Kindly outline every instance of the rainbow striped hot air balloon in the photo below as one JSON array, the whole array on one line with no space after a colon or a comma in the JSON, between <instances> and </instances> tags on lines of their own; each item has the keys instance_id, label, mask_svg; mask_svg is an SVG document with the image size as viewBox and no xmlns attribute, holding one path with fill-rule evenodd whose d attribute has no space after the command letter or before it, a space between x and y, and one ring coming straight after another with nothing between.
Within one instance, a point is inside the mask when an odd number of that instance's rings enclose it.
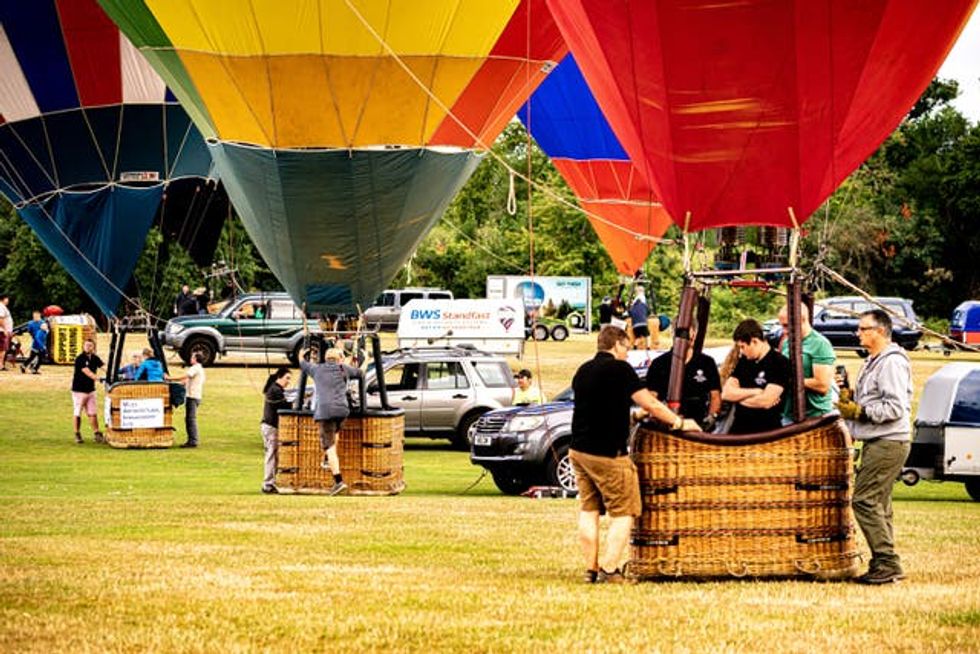
<instances>
[{"instance_id":1,"label":"rainbow striped hot air balloon","mask_svg":"<svg viewBox=\"0 0 980 654\"><path fill-rule=\"evenodd\" d=\"M656 199L652 187L632 163L610 127L584 79L573 56L569 54L539 87L517 115L572 189L582 206L592 215L588 218L620 273L631 276L638 271L670 224L670 217Z\"/></svg>"},{"instance_id":2,"label":"rainbow striped hot air balloon","mask_svg":"<svg viewBox=\"0 0 980 654\"><path fill-rule=\"evenodd\" d=\"M162 214L164 229L187 236L183 241L200 264L210 261L228 206L226 195L207 180L213 162L200 134L160 78L93 0L33 0L0 4L0 189L44 244L108 316L116 313L154 218Z\"/></svg>"},{"instance_id":3,"label":"rainbow striped hot air balloon","mask_svg":"<svg viewBox=\"0 0 980 654\"><path fill-rule=\"evenodd\" d=\"M477 2L458 0L430 0L424 3L404 0L251 0L101 0L106 10L168 81L211 142L214 159L236 207L262 256L296 301L315 311L346 311L369 302L389 282L481 160L475 149L490 143L565 49L543 0Z\"/></svg>"}]
</instances>

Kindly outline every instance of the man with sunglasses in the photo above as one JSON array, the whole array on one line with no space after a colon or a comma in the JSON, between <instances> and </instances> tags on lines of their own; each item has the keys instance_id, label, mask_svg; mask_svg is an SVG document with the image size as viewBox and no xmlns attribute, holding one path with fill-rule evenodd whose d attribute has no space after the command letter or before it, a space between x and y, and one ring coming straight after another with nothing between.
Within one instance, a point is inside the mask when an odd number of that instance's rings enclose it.
<instances>
[{"instance_id":1,"label":"man with sunglasses","mask_svg":"<svg viewBox=\"0 0 980 654\"><path fill-rule=\"evenodd\" d=\"M904 350L891 341L892 321L885 311L875 309L861 314L858 329L859 342L870 353L857 377L853 400L841 402L838 406L853 437L863 443L860 465L856 474L852 504L856 520L861 528L872 554L867 573L857 579L861 583L877 585L897 582L904 578L899 556L894 549L892 514L892 489L910 450L912 380L910 362Z\"/></svg>"}]
</instances>

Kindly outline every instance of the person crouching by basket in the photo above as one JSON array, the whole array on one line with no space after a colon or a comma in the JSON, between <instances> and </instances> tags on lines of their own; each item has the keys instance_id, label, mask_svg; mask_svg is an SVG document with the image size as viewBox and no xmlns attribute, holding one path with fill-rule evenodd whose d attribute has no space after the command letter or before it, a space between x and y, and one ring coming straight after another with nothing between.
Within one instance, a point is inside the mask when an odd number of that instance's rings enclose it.
<instances>
[{"instance_id":1,"label":"person crouching by basket","mask_svg":"<svg viewBox=\"0 0 980 654\"><path fill-rule=\"evenodd\" d=\"M264 448L264 474L261 492L265 494L275 494L279 492L275 484L275 477L278 466L279 452L278 427L279 421L278 410L289 408L289 403L285 397L285 390L289 385L291 377L290 369L284 366L279 368L267 378L263 391L264 395L264 402L263 415L260 425Z\"/></svg>"},{"instance_id":2,"label":"person crouching by basket","mask_svg":"<svg viewBox=\"0 0 980 654\"><path fill-rule=\"evenodd\" d=\"M337 452L337 440L342 422L350 413L347 395L347 386L351 377L361 378L362 374L360 370L342 363L344 356L343 351L337 348L331 348L325 352L325 361L320 364L312 364L303 357L300 362L301 369L313 379L317 399L314 412L314 420L318 423L321 443L325 454L321 465L323 469L331 471L335 482L329 491L330 496L346 492L347 486L342 477L339 459Z\"/></svg>"},{"instance_id":3,"label":"person crouching by basket","mask_svg":"<svg viewBox=\"0 0 980 654\"><path fill-rule=\"evenodd\" d=\"M81 414L83 409L88 416L93 430L94 439L97 444L105 442L104 435L99 429L98 422L95 384L98 378L98 371L105 364L95 352L96 346L94 339L88 337L83 344L83 351L75 358L72 386L74 437L76 444L83 444L81 433Z\"/></svg>"},{"instance_id":4,"label":"person crouching by basket","mask_svg":"<svg viewBox=\"0 0 980 654\"><path fill-rule=\"evenodd\" d=\"M673 430L700 430L697 422L682 419L654 397L625 360L630 348L629 336L620 328L608 325L599 332L596 356L580 366L573 379L574 401L570 454L580 498L579 537L586 563L585 580L590 583L624 583L626 579L620 566L635 517L640 516L642 511L639 483L636 466L626 453L630 430L630 414L633 402ZM599 558L599 519L604 508L610 516L605 555Z\"/></svg>"}]
</instances>

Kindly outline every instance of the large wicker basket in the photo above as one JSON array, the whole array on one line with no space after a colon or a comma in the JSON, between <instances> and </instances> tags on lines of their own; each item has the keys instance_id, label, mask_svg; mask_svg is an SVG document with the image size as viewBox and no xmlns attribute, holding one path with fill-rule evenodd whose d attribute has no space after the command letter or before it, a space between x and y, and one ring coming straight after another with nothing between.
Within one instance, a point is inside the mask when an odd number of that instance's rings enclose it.
<instances>
[{"instance_id":1,"label":"large wicker basket","mask_svg":"<svg viewBox=\"0 0 980 654\"><path fill-rule=\"evenodd\" d=\"M850 501L852 481L852 457L845 428L837 417L816 418L769 433L740 436L664 433L659 426L644 425L637 431L632 457L638 468L644 512L633 528L629 571L639 578L710 577L806 577L826 579L854 577L858 563Z\"/></svg>"},{"instance_id":2,"label":"large wicker basket","mask_svg":"<svg viewBox=\"0 0 980 654\"><path fill-rule=\"evenodd\" d=\"M116 383L107 388L106 439L109 445L116 448L168 448L174 445L174 429L172 421L172 408L169 382L128 381ZM162 425L153 427L124 428L122 424L121 407L123 400L162 400Z\"/></svg>"},{"instance_id":3,"label":"large wicker basket","mask_svg":"<svg viewBox=\"0 0 980 654\"><path fill-rule=\"evenodd\" d=\"M370 411L365 415L353 415L344 420L338 441L338 453L342 474L352 495L397 495L405 488L403 472L404 410L397 409L389 411ZM281 411L279 419L279 466L276 483L280 491L308 494L324 493L335 483L332 474L321 467L324 455L319 438L319 428L309 411Z\"/></svg>"}]
</instances>

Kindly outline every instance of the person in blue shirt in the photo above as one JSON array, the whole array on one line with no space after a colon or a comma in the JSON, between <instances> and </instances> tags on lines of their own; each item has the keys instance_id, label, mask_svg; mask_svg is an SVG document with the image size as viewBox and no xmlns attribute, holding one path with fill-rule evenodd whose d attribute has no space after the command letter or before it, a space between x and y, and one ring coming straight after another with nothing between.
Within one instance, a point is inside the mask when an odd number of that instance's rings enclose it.
<instances>
[{"instance_id":1,"label":"person in blue shirt","mask_svg":"<svg viewBox=\"0 0 980 654\"><path fill-rule=\"evenodd\" d=\"M40 367L47 352L47 344L49 329L47 322L42 319L40 311L34 311L32 320L28 323L26 328L32 338L31 351L29 356L25 363L21 365L21 372L24 373L29 370L34 374L39 374Z\"/></svg>"},{"instance_id":2,"label":"person in blue shirt","mask_svg":"<svg viewBox=\"0 0 980 654\"><path fill-rule=\"evenodd\" d=\"M135 379L143 381L164 381L164 373L162 365L160 361L154 357L153 351L149 348L144 348L143 353L143 361L137 370Z\"/></svg>"},{"instance_id":3,"label":"person in blue shirt","mask_svg":"<svg viewBox=\"0 0 980 654\"><path fill-rule=\"evenodd\" d=\"M142 362L139 354L133 352L130 363L120 368L118 372L119 381L129 381L136 380L137 378L138 371Z\"/></svg>"},{"instance_id":4,"label":"person in blue shirt","mask_svg":"<svg viewBox=\"0 0 980 654\"><path fill-rule=\"evenodd\" d=\"M642 293L638 293L629 310L629 314L632 322L633 340L633 348L647 350L648 346L647 339L650 334L648 327L649 309L645 301L645 297Z\"/></svg>"}]
</instances>

